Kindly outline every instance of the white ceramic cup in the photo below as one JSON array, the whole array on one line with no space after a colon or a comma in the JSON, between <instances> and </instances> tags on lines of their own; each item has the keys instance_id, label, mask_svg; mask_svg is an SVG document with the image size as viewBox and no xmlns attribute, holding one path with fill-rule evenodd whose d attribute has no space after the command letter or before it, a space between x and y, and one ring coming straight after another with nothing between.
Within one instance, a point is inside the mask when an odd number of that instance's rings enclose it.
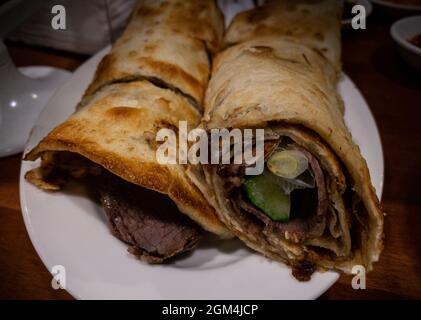
<instances>
[{"instance_id":1,"label":"white ceramic cup","mask_svg":"<svg viewBox=\"0 0 421 320\"><path fill-rule=\"evenodd\" d=\"M17 69L14 65L3 42L0 40L0 148L0 157L11 155L23 151L25 143L32 127L41 111L57 88L69 77L70 72L52 67L44 66L35 66L25 67Z\"/></svg>"}]
</instances>

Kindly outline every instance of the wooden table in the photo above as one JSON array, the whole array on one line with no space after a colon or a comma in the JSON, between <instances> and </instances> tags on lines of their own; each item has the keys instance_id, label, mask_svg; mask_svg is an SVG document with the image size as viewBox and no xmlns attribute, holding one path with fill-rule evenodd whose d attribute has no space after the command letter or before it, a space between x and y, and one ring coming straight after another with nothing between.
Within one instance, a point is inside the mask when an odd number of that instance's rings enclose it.
<instances>
[{"instance_id":1,"label":"wooden table","mask_svg":"<svg viewBox=\"0 0 421 320\"><path fill-rule=\"evenodd\" d=\"M354 31L344 35L343 46L344 69L363 93L376 119L382 139L385 157L385 179L382 203L387 216L385 227L386 238L385 249L373 272L367 276L367 290L352 290L350 276L344 276L323 295L321 299L346 299L421 298L421 171L419 167L421 154L421 77L413 73L399 58L389 35L390 23L374 16L368 21L367 30ZM18 178L21 154L0 160L0 298L47 299L72 299L70 295L62 290L53 290L50 285L51 277L36 253L29 239L23 223L19 202ZM45 64L73 70L86 58L47 50L11 45L11 54L17 65Z\"/></svg>"}]
</instances>

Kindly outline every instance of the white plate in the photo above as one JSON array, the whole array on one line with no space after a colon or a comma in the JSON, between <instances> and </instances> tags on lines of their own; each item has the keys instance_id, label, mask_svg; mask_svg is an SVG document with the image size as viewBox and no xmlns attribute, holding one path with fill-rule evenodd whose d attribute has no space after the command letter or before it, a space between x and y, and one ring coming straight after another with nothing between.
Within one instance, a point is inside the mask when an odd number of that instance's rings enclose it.
<instances>
[{"instance_id":1,"label":"white plate","mask_svg":"<svg viewBox=\"0 0 421 320\"><path fill-rule=\"evenodd\" d=\"M49 193L41 191L24 180L24 173L38 164L30 162L22 162L20 182L21 205L26 226L34 247L50 272L54 265L63 265L66 271L66 290L76 298L83 299L129 298L135 299L315 299L327 290L340 277L337 272L316 273L309 282L301 283L292 278L290 269L281 264L267 260L263 257L248 250L238 241L220 242L210 238L190 255L171 264L150 266L137 260L126 251L126 245L112 236L99 207L80 192L65 192ZM346 105L346 120L368 163L374 184L380 197L383 184L383 153L378 131L372 115L362 96L350 79L344 75L339 86ZM109 49L105 48L81 66L64 86L58 90L40 116L27 144L26 151L30 149L56 125L63 121L72 113L84 90L91 80L97 64Z\"/></svg>"}]
</instances>

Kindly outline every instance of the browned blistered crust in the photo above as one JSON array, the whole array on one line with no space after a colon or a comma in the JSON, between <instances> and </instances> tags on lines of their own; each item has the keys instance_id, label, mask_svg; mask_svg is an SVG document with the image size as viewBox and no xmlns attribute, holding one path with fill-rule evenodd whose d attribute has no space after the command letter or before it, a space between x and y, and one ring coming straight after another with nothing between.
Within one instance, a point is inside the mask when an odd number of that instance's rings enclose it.
<instances>
[{"instance_id":1,"label":"browned blistered crust","mask_svg":"<svg viewBox=\"0 0 421 320\"><path fill-rule=\"evenodd\" d=\"M354 265L361 264L370 270L379 258L383 247L383 234L384 215L370 178L367 165L345 124L343 116L344 105L336 90L337 81L340 74L340 2L327 0L312 1L302 0L269 0L265 7L241 13L235 17L225 37L227 48L214 59L212 74L206 93L204 114L201 126L208 131L214 128L261 128L292 137L294 141L313 154L319 161L327 179L330 207L338 216L341 227L340 233L333 233L341 238L329 237L319 237L303 244L294 243L274 232L266 234L255 232L244 223L224 187L224 181L211 166L204 166L202 170L190 170L189 175L216 210L220 218L230 230L252 248L273 259L282 261L293 266L298 266L304 261L314 263L319 270L335 269L350 273ZM354 203L348 199L345 190L363 205L356 211L352 208Z\"/></svg>"},{"instance_id":2,"label":"browned blistered crust","mask_svg":"<svg viewBox=\"0 0 421 320\"><path fill-rule=\"evenodd\" d=\"M104 86L111 83L146 78L158 79L169 88L173 89L189 97L193 100L196 107L201 105L206 87L210 74L210 57L217 52L222 40L223 30L223 16L213 0L186 1L178 0L167 1L157 0L144 0L139 2L133 13L127 29L113 46L110 53L103 59L99 65L93 81L85 92L85 96L91 95Z\"/></svg>"},{"instance_id":3,"label":"browned blistered crust","mask_svg":"<svg viewBox=\"0 0 421 320\"><path fill-rule=\"evenodd\" d=\"M33 149L25 156L24 160L35 160L47 152L71 152L79 154L118 176L130 182L168 195L177 205L182 212L188 215L205 229L224 237L229 237L230 233L217 218L213 208L208 204L201 193L191 182L187 177L185 173L186 168L182 165L167 165L157 163L156 152L159 143L155 141L156 134L160 128L172 128L177 132L179 120L186 120L191 128L196 126L200 119L200 113L189 103L188 99L170 90L158 87L145 80L126 83L118 83L106 86L89 98L78 111L63 123L55 128ZM42 177L42 172L38 168L26 174L26 178L41 188L48 190L56 190L60 187L49 183L47 177Z\"/></svg>"}]
</instances>

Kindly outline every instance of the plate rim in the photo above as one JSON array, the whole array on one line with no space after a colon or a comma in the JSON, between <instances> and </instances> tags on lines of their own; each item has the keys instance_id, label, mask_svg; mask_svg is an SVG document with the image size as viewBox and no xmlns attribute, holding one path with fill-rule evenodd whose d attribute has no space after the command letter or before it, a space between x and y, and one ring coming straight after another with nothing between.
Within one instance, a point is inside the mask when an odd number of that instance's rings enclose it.
<instances>
[{"instance_id":1,"label":"plate rim","mask_svg":"<svg viewBox=\"0 0 421 320\"><path fill-rule=\"evenodd\" d=\"M392 8L407 10L421 11L421 6L408 4L399 4L387 1L388 0L369 0L374 3L378 5L387 7Z\"/></svg>"}]
</instances>

